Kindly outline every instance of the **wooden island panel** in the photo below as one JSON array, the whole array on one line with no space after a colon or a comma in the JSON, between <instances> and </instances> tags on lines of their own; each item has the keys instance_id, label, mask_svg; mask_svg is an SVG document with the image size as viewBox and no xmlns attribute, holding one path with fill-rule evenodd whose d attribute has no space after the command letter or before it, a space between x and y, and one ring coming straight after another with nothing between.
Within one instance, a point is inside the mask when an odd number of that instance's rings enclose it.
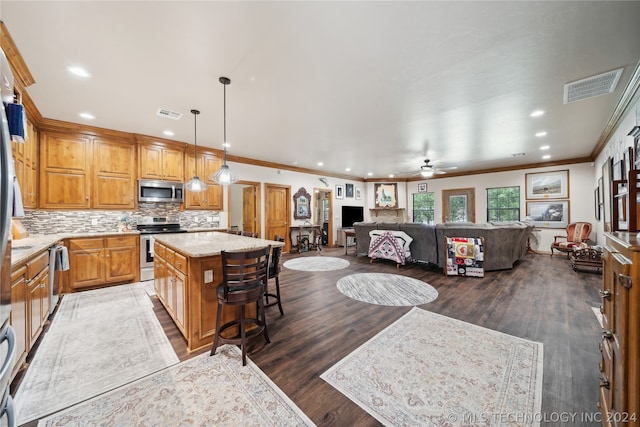
<instances>
[{"instance_id":1,"label":"wooden island panel","mask_svg":"<svg viewBox=\"0 0 640 427\"><path fill-rule=\"evenodd\" d=\"M222 280L222 269L220 249L226 247L230 250L250 249L269 245L282 247L284 243L242 236L230 235L224 233L206 232L157 237L154 246L154 257L155 271L154 286L159 299L187 341L187 350L191 352L212 345L216 326L217 300L216 289ZM237 318L238 310L234 307L227 306L223 308L222 324ZM246 317L257 317L257 306L254 304L247 310ZM204 246L208 249L197 249Z\"/></svg>"}]
</instances>

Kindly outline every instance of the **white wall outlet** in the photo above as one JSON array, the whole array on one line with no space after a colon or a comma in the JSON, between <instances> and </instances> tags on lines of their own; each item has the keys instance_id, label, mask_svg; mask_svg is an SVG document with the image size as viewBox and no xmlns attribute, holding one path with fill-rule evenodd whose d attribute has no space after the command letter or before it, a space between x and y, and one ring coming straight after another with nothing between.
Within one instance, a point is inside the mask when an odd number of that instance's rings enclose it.
<instances>
[{"instance_id":1,"label":"white wall outlet","mask_svg":"<svg viewBox=\"0 0 640 427\"><path fill-rule=\"evenodd\" d=\"M213 217L209 216L206 218L207 223L208 222L212 222L213 221Z\"/></svg>"},{"instance_id":2,"label":"white wall outlet","mask_svg":"<svg viewBox=\"0 0 640 427\"><path fill-rule=\"evenodd\" d=\"M206 270L204 273L204 281L205 283L209 283L213 282L213 270Z\"/></svg>"},{"instance_id":3,"label":"white wall outlet","mask_svg":"<svg viewBox=\"0 0 640 427\"><path fill-rule=\"evenodd\" d=\"M97 218L93 218L91 221L91 224L94 225L98 225L98 220Z\"/></svg>"}]
</instances>

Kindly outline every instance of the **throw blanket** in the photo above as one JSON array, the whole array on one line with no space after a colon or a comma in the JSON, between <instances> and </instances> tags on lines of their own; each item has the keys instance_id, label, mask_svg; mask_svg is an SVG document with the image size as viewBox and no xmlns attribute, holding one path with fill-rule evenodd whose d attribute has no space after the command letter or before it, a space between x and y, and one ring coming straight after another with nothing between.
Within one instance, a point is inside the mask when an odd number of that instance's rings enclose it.
<instances>
[{"instance_id":1,"label":"throw blanket","mask_svg":"<svg viewBox=\"0 0 640 427\"><path fill-rule=\"evenodd\" d=\"M484 243L482 238L468 238L452 237L454 238L445 237L446 258L445 275L458 275L465 276L484 277L483 263L484 259Z\"/></svg>"},{"instance_id":2,"label":"throw blanket","mask_svg":"<svg viewBox=\"0 0 640 427\"><path fill-rule=\"evenodd\" d=\"M403 232L395 232L398 233L402 233L407 239L400 235L398 237L393 231L373 230L370 232L371 240L368 255L371 259L386 259L394 261L398 264L404 265L407 260L411 260L411 256L409 246L412 238L407 235Z\"/></svg>"}]
</instances>

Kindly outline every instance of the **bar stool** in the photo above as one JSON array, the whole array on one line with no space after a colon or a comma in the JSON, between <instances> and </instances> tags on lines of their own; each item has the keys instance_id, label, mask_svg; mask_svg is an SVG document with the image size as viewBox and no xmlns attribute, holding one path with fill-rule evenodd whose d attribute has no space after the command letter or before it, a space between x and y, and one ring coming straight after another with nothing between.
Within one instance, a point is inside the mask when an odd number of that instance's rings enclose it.
<instances>
[{"instance_id":1,"label":"bar stool","mask_svg":"<svg viewBox=\"0 0 640 427\"><path fill-rule=\"evenodd\" d=\"M271 260L268 271L268 278L265 290L265 307L269 307L277 304L281 315L285 315L284 314L281 302L279 278L279 272L281 271L280 260L282 251L282 247L275 247L272 251ZM275 293L269 293L268 283L270 278L275 278ZM284 242L284 238L276 234L273 241ZM274 298L272 302L268 302L270 298Z\"/></svg>"},{"instance_id":2,"label":"bar stool","mask_svg":"<svg viewBox=\"0 0 640 427\"><path fill-rule=\"evenodd\" d=\"M212 349L210 355L214 355L219 344L229 344L240 345L242 350L242 364L246 365L246 340L262 333L267 343L270 343L267 328L265 309L263 298L267 281L267 275L271 245L266 247L252 250L231 252L227 251L221 251L223 280L216 290L218 302L216 320L216 327ZM238 306L238 318L222 324L222 312L224 306ZM253 302L257 304L257 318L246 318L245 307ZM222 333L226 330L235 327L239 328L238 335L230 337L223 337ZM247 332L247 324L253 324L257 326Z\"/></svg>"}]
</instances>

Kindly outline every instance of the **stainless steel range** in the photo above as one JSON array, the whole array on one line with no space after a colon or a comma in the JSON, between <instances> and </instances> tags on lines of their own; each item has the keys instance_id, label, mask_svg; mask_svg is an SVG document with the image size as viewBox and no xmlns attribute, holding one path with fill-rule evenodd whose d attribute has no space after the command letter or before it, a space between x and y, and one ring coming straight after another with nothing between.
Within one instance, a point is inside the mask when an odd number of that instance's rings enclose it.
<instances>
[{"instance_id":1,"label":"stainless steel range","mask_svg":"<svg viewBox=\"0 0 640 427\"><path fill-rule=\"evenodd\" d=\"M187 230L181 229L178 217L142 217L138 222L137 229L140 233L140 281L154 280L154 254L153 250L155 237L160 234L177 233L183 233Z\"/></svg>"}]
</instances>

